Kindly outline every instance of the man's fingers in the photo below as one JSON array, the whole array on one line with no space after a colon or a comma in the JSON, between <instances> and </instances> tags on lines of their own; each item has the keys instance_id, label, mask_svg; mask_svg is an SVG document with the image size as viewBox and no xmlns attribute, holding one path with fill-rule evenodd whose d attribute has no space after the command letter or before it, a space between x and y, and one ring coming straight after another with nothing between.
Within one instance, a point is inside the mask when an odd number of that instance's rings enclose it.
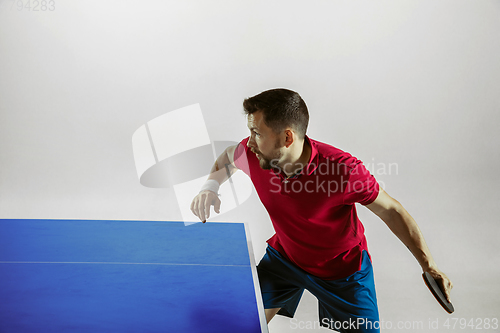
<instances>
[{"instance_id":1,"label":"man's fingers","mask_svg":"<svg viewBox=\"0 0 500 333\"><path fill-rule=\"evenodd\" d=\"M211 199L210 201L209 196L207 196L205 197L204 214L205 214L204 216L205 220L209 218L210 214Z\"/></svg>"},{"instance_id":2,"label":"man's fingers","mask_svg":"<svg viewBox=\"0 0 500 333\"><path fill-rule=\"evenodd\" d=\"M205 191L198 194L193 200L190 207L193 214L197 216L204 224L210 216L210 206L214 204L214 210L218 213L220 213L220 208L221 202L217 195L209 191Z\"/></svg>"},{"instance_id":3,"label":"man's fingers","mask_svg":"<svg viewBox=\"0 0 500 333\"><path fill-rule=\"evenodd\" d=\"M196 212L194 206L195 208L195 204L196 196L192 201L190 206L190 210L191 210L193 214L197 216Z\"/></svg>"},{"instance_id":4,"label":"man's fingers","mask_svg":"<svg viewBox=\"0 0 500 333\"><path fill-rule=\"evenodd\" d=\"M443 293L447 301L451 303L451 298L450 300L451 292L452 287L453 289L453 284L449 278L443 272L438 269L434 269L427 272L435 279L435 280L439 287Z\"/></svg>"},{"instance_id":5,"label":"man's fingers","mask_svg":"<svg viewBox=\"0 0 500 333\"><path fill-rule=\"evenodd\" d=\"M445 292L445 296L447 300L447 301L451 303L450 296L450 294L449 290L446 290Z\"/></svg>"},{"instance_id":6,"label":"man's fingers","mask_svg":"<svg viewBox=\"0 0 500 333\"><path fill-rule=\"evenodd\" d=\"M445 276L441 277L439 277L437 281L438 281L439 285L445 296L448 302L451 302L450 298L451 292L452 287L453 289L453 285L452 282Z\"/></svg>"},{"instance_id":7,"label":"man's fingers","mask_svg":"<svg viewBox=\"0 0 500 333\"><path fill-rule=\"evenodd\" d=\"M214 209L216 213L220 213L221 200L217 197L215 199Z\"/></svg>"},{"instance_id":8,"label":"man's fingers","mask_svg":"<svg viewBox=\"0 0 500 333\"><path fill-rule=\"evenodd\" d=\"M448 287L446 285L442 284L441 283L441 288L443 291L446 298L449 303L450 301L450 291Z\"/></svg>"},{"instance_id":9,"label":"man's fingers","mask_svg":"<svg viewBox=\"0 0 500 333\"><path fill-rule=\"evenodd\" d=\"M205 207L203 197L204 196L200 195L200 200L198 200L198 216L202 221L205 220Z\"/></svg>"},{"instance_id":10,"label":"man's fingers","mask_svg":"<svg viewBox=\"0 0 500 333\"><path fill-rule=\"evenodd\" d=\"M198 194L192 201L190 207L190 208L194 215L200 218L199 209L200 198Z\"/></svg>"},{"instance_id":11,"label":"man's fingers","mask_svg":"<svg viewBox=\"0 0 500 333\"><path fill-rule=\"evenodd\" d=\"M451 302L450 298L451 294L451 290L453 287L453 283L449 280L447 279L446 281L445 294L448 301L449 302Z\"/></svg>"},{"instance_id":12,"label":"man's fingers","mask_svg":"<svg viewBox=\"0 0 500 333\"><path fill-rule=\"evenodd\" d=\"M194 215L198 217L196 207L196 201L197 197L195 197L192 201L190 207L190 209Z\"/></svg>"}]
</instances>

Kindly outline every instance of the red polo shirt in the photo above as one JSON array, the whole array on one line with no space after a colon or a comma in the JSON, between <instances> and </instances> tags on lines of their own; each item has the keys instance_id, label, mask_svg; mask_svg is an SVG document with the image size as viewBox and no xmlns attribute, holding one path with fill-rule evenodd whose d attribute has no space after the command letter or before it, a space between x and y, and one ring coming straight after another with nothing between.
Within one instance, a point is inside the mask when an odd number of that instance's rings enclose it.
<instances>
[{"instance_id":1,"label":"red polo shirt","mask_svg":"<svg viewBox=\"0 0 500 333\"><path fill-rule=\"evenodd\" d=\"M377 182L360 161L348 153L329 145L305 137L312 149L310 160L305 168L292 178L287 179L284 173L279 169L261 170L258 158L247 146L248 138L241 141L235 152L235 165L250 176L256 190L272 221L275 234L266 242L298 266L309 273L326 280L332 280L346 277L361 269L362 251L367 249L364 228L357 215L355 203L366 205L372 203L378 195L379 187Z\"/></svg>"}]
</instances>

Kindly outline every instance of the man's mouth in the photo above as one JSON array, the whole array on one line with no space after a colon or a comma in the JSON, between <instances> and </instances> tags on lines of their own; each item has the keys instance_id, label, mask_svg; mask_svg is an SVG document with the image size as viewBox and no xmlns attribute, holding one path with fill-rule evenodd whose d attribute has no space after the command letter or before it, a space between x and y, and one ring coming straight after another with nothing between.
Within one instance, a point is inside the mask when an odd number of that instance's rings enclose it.
<instances>
[{"instance_id":1,"label":"man's mouth","mask_svg":"<svg viewBox=\"0 0 500 333\"><path fill-rule=\"evenodd\" d=\"M251 150L256 156L259 160L263 158L262 157L261 153L254 150Z\"/></svg>"}]
</instances>

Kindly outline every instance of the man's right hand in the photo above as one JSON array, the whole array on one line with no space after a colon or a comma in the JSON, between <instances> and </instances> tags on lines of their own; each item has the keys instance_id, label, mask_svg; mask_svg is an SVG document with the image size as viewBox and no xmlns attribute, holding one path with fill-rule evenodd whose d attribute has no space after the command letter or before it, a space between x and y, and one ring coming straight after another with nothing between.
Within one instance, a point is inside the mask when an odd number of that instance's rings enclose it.
<instances>
[{"instance_id":1,"label":"man's right hand","mask_svg":"<svg viewBox=\"0 0 500 333\"><path fill-rule=\"evenodd\" d=\"M210 216L210 206L214 206L215 213L220 213L220 208L221 202L216 193L212 191L208 190L204 190L199 193L193 200L190 207L193 214L197 216L204 224Z\"/></svg>"}]
</instances>

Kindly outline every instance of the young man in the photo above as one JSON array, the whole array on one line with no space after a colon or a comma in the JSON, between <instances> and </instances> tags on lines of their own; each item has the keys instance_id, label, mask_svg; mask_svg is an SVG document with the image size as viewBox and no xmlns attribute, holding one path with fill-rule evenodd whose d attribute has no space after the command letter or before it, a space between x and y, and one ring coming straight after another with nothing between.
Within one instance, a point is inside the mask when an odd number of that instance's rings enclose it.
<instances>
[{"instance_id":1,"label":"young man","mask_svg":"<svg viewBox=\"0 0 500 333\"><path fill-rule=\"evenodd\" d=\"M319 299L320 325L343 332L379 332L379 317L370 256L368 250L363 227L357 216L355 202L364 205L383 220L397 237L409 248L425 272L429 272L440 284L448 299L452 284L445 274L439 270L416 223L400 203L388 195L378 184L375 179L355 157L334 147L308 138L306 134L309 117L307 107L298 93L284 89L272 89L247 99L243 103L251 135L236 146L228 147L217 160L206 183L191 204L191 211L204 222L209 216L211 204L218 214L221 202L217 194L219 186L239 169L249 175L262 202L269 214L276 234L269 240L266 253L257 267L268 323L276 313L292 318L305 288Z\"/></svg>"}]
</instances>

